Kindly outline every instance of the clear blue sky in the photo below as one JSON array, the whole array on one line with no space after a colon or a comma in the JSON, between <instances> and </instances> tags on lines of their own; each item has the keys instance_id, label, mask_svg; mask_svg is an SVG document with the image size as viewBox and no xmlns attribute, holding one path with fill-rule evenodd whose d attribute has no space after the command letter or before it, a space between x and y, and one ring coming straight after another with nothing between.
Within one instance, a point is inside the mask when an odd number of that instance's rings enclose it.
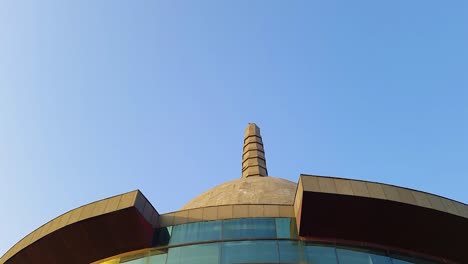
<instances>
[{"instance_id":1,"label":"clear blue sky","mask_svg":"<svg viewBox=\"0 0 468 264\"><path fill-rule=\"evenodd\" d=\"M286 1L155 1L91 0L70 1L56 0L9 0L0 2L0 210L0 255L28 233L62 213L92 201L139 188L161 213L176 210L196 195L220 183L240 177L243 132L248 122L256 122L262 129L270 175L297 181L300 173L336 176L382 182L423 190L468 203L468 1L395 0L391 1L360 0Z\"/></svg>"}]
</instances>

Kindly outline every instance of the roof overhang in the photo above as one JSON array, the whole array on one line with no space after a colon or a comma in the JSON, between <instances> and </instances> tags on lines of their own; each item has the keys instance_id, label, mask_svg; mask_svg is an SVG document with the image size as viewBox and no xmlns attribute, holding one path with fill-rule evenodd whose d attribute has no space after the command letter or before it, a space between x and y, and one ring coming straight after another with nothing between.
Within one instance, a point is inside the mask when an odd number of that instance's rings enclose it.
<instances>
[{"instance_id":1,"label":"roof overhang","mask_svg":"<svg viewBox=\"0 0 468 264\"><path fill-rule=\"evenodd\" d=\"M395 248L462 263L468 263L468 255L466 248L468 241L468 210L466 205L449 199L409 189L376 183L327 177L301 175L296 196L295 209L298 225L299 235L305 239L323 239L331 241L359 241L362 245L369 244L385 245L389 248Z\"/></svg>"},{"instance_id":2,"label":"roof overhang","mask_svg":"<svg viewBox=\"0 0 468 264\"><path fill-rule=\"evenodd\" d=\"M115 255L134 250L151 247L153 232L153 228L156 224L159 214L139 191L134 191L102 200L77 208L54 219L36 230L24 238L14 246L0 259L0 263L14 264L31 263L89 263Z\"/></svg>"}]
</instances>

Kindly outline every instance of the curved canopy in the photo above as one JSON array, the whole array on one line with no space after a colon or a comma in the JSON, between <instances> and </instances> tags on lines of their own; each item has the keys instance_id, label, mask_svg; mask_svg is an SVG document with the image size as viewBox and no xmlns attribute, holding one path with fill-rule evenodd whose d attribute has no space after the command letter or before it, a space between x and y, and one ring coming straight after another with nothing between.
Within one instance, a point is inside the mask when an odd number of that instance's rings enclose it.
<instances>
[{"instance_id":1,"label":"curved canopy","mask_svg":"<svg viewBox=\"0 0 468 264\"><path fill-rule=\"evenodd\" d=\"M326 240L334 242L356 243L362 246L377 244L390 248L428 255L461 263L468 263L468 254L466 249L468 234L468 208L465 204L435 195L405 188L379 183L330 177L306 175L301 175L294 205L298 225L299 235L305 239L316 240Z\"/></svg>"},{"instance_id":2,"label":"curved canopy","mask_svg":"<svg viewBox=\"0 0 468 264\"><path fill-rule=\"evenodd\" d=\"M75 264L90 263L114 255L151 246L154 225L156 226L159 215L153 207L140 191L132 191L85 205L70 211L52 220L29 234L15 245L0 258L0 263L13 264L36 263L66 263Z\"/></svg>"}]
</instances>

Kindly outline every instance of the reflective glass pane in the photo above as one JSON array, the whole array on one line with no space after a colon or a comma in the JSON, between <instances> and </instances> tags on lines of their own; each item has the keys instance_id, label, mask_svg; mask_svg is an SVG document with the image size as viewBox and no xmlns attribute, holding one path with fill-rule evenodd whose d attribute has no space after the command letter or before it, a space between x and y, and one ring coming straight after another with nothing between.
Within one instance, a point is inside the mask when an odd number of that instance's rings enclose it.
<instances>
[{"instance_id":1,"label":"reflective glass pane","mask_svg":"<svg viewBox=\"0 0 468 264\"><path fill-rule=\"evenodd\" d=\"M341 263L358 264L392 264L390 258L384 255L371 253L364 250L362 251L358 249L347 249L337 248L336 250L339 262Z\"/></svg>"},{"instance_id":2,"label":"reflective glass pane","mask_svg":"<svg viewBox=\"0 0 468 264\"><path fill-rule=\"evenodd\" d=\"M171 245L181 244L202 241L206 241L221 240L221 221L210 221L208 222L202 222L187 224L178 225L173 227L170 242Z\"/></svg>"},{"instance_id":3,"label":"reflective glass pane","mask_svg":"<svg viewBox=\"0 0 468 264\"><path fill-rule=\"evenodd\" d=\"M232 219L223 221L223 239L230 239L253 238L276 238L276 233L275 218L248 218L246 219Z\"/></svg>"},{"instance_id":4,"label":"reflective glass pane","mask_svg":"<svg viewBox=\"0 0 468 264\"><path fill-rule=\"evenodd\" d=\"M242 241L238 242L228 242L222 243L222 264L245 263L278 263L278 256L277 245L276 241Z\"/></svg>"},{"instance_id":5,"label":"reflective glass pane","mask_svg":"<svg viewBox=\"0 0 468 264\"><path fill-rule=\"evenodd\" d=\"M279 255L280 263L304 263L305 258L304 253L305 253L302 246L300 242L296 241L278 241L279 247Z\"/></svg>"},{"instance_id":6,"label":"reflective glass pane","mask_svg":"<svg viewBox=\"0 0 468 264\"><path fill-rule=\"evenodd\" d=\"M297 238L297 234L296 227L294 219L288 218L277 218L275 219L276 225L277 237L280 238Z\"/></svg>"},{"instance_id":7,"label":"reflective glass pane","mask_svg":"<svg viewBox=\"0 0 468 264\"><path fill-rule=\"evenodd\" d=\"M182 247L170 248L167 259L167 264L210 264L214 264L219 262L219 243L211 243L209 244L191 245Z\"/></svg>"},{"instance_id":8,"label":"reflective glass pane","mask_svg":"<svg viewBox=\"0 0 468 264\"><path fill-rule=\"evenodd\" d=\"M337 264L337 260L336 256L335 249L334 247L323 246L313 245L307 245L305 247L308 263L315 264Z\"/></svg>"}]
</instances>

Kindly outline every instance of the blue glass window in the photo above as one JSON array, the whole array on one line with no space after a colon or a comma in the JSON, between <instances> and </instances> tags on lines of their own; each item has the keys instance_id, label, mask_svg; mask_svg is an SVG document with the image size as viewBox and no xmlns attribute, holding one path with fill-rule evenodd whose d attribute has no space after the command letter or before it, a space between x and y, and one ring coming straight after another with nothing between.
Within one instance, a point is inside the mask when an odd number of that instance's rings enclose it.
<instances>
[{"instance_id":1,"label":"blue glass window","mask_svg":"<svg viewBox=\"0 0 468 264\"><path fill-rule=\"evenodd\" d=\"M280 238L293 238L291 239L297 238L296 224L294 220L290 218L277 218L275 219L276 225L277 237Z\"/></svg>"},{"instance_id":2,"label":"blue glass window","mask_svg":"<svg viewBox=\"0 0 468 264\"><path fill-rule=\"evenodd\" d=\"M337 260L336 255L335 248L330 246L325 246L309 245L305 247L308 263L319 264L337 264Z\"/></svg>"},{"instance_id":3,"label":"blue glass window","mask_svg":"<svg viewBox=\"0 0 468 264\"><path fill-rule=\"evenodd\" d=\"M395 255L391 255L393 264L436 264L436 262L425 260L419 258L415 258L407 256Z\"/></svg>"},{"instance_id":4,"label":"blue glass window","mask_svg":"<svg viewBox=\"0 0 468 264\"><path fill-rule=\"evenodd\" d=\"M287 241L278 241L279 251L279 255L280 263L304 263L305 259L304 250L300 241L289 241L285 240Z\"/></svg>"},{"instance_id":5,"label":"blue glass window","mask_svg":"<svg viewBox=\"0 0 468 264\"><path fill-rule=\"evenodd\" d=\"M339 262L341 263L358 264L370 264L368 263L377 264L392 264L391 259L383 254L379 254L373 252L371 253L364 250L354 249L349 249L337 248L336 250Z\"/></svg>"},{"instance_id":6,"label":"blue glass window","mask_svg":"<svg viewBox=\"0 0 468 264\"><path fill-rule=\"evenodd\" d=\"M223 220L223 239L231 239L254 238L276 238L276 233L275 218L248 218L246 219L241 219Z\"/></svg>"},{"instance_id":7,"label":"blue glass window","mask_svg":"<svg viewBox=\"0 0 468 264\"><path fill-rule=\"evenodd\" d=\"M277 245L276 241L260 241L251 241L229 242L222 243L222 264L243 263L278 263L278 254Z\"/></svg>"},{"instance_id":8,"label":"blue glass window","mask_svg":"<svg viewBox=\"0 0 468 264\"><path fill-rule=\"evenodd\" d=\"M188 224L177 225L172 228L172 235L170 241L170 245L190 243L204 241L221 240L221 221L209 221L207 222L200 222Z\"/></svg>"},{"instance_id":9,"label":"blue glass window","mask_svg":"<svg viewBox=\"0 0 468 264\"><path fill-rule=\"evenodd\" d=\"M202 244L171 248L170 247L167 259L167 264L204 264L219 263L219 247L220 249L219 243L211 243L209 244Z\"/></svg>"}]
</instances>

